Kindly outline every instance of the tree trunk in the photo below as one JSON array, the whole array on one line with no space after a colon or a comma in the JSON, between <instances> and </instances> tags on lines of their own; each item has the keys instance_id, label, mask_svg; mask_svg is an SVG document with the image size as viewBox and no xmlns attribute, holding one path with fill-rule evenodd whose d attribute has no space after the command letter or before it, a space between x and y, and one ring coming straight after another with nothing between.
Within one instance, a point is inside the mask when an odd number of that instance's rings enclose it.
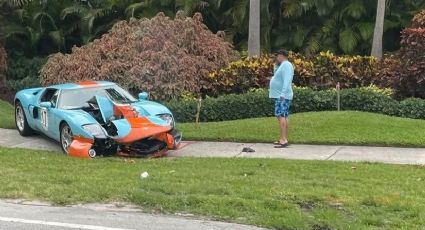
<instances>
[{"instance_id":1,"label":"tree trunk","mask_svg":"<svg viewBox=\"0 0 425 230\"><path fill-rule=\"evenodd\" d=\"M248 50L248 54L250 57L254 56L258 56L261 54L260 37L260 0L250 0L249 21L249 29Z\"/></svg>"},{"instance_id":2,"label":"tree trunk","mask_svg":"<svg viewBox=\"0 0 425 230\"><path fill-rule=\"evenodd\" d=\"M377 7L376 19L372 47L371 55L379 59L382 59L383 53L383 39L384 23L385 15L386 1L384 0L378 0Z\"/></svg>"}]
</instances>

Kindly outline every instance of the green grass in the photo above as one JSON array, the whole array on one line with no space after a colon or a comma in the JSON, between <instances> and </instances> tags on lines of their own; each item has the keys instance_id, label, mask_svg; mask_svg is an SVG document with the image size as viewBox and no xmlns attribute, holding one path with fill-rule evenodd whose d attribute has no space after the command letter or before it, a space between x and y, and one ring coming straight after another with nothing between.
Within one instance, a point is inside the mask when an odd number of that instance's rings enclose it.
<instances>
[{"instance_id":1,"label":"green grass","mask_svg":"<svg viewBox=\"0 0 425 230\"><path fill-rule=\"evenodd\" d=\"M294 114L290 116L290 131L289 138L291 143L318 144L370 145L397 146L410 146L425 147L425 120L418 120L394 117L370 113L360 112L346 111L344 112L314 112ZM258 118L253 119L219 122L201 123L198 128L194 123L178 124L178 128L183 131L184 139L189 140L227 141L246 142L272 142L278 140L278 126L276 118Z\"/></svg>"},{"instance_id":2,"label":"green grass","mask_svg":"<svg viewBox=\"0 0 425 230\"><path fill-rule=\"evenodd\" d=\"M15 127L14 120L14 109L12 105L4 101L0 100L0 128L13 128Z\"/></svg>"},{"instance_id":3,"label":"green grass","mask_svg":"<svg viewBox=\"0 0 425 230\"><path fill-rule=\"evenodd\" d=\"M350 163L256 159L167 158L152 160L137 160L131 161L119 158L101 158L94 160L87 160L71 158L58 153L28 150L0 148L0 198L19 198L44 200L59 204L121 201L138 205L148 212L177 213L190 213L220 220L236 222L281 229L372 229L421 229L425 220L425 172L424 167L360 163ZM141 179L140 174L146 170L150 175L149 179Z\"/></svg>"}]
</instances>

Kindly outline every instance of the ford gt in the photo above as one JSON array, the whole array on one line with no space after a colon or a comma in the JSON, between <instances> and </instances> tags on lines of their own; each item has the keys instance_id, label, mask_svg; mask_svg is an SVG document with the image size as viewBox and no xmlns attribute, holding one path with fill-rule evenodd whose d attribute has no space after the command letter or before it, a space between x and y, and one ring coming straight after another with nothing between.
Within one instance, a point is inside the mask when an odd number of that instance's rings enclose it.
<instances>
[{"instance_id":1,"label":"ford gt","mask_svg":"<svg viewBox=\"0 0 425 230\"><path fill-rule=\"evenodd\" d=\"M84 82L53 85L48 87L27 89L19 91L15 97L15 114L16 128L23 137L36 133L40 133L59 142L64 153L74 157L93 158L98 155L108 156L119 154L138 157L145 156L159 152L177 148L182 138L181 133L176 130L173 116L169 109L158 103L149 100L147 92L140 93L137 98L113 82L102 81L88 81Z\"/></svg>"}]
</instances>

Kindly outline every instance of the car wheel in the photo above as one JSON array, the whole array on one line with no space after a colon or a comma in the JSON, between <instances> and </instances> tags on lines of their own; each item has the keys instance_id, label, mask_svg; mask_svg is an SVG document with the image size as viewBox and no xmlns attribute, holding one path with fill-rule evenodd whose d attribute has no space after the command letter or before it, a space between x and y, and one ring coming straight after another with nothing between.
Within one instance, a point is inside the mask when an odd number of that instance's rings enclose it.
<instances>
[{"instance_id":1,"label":"car wheel","mask_svg":"<svg viewBox=\"0 0 425 230\"><path fill-rule=\"evenodd\" d=\"M18 101L15 105L15 121L16 127L20 134L20 135L24 136L28 136L32 134L33 132L33 130L29 127L22 104Z\"/></svg>"},{"instance_id":2,"label":"car wheel","mask_svg":"<svg viewBox=\"0 0 425 230\"><path fill-rule=\"evenodd\" d=\"M71 129L67 123L62 123L60 127L60 141L61 147L64 153L67 154L69 153L69 148L73 140L73 135Z\"/></svg>"}]
</instances>

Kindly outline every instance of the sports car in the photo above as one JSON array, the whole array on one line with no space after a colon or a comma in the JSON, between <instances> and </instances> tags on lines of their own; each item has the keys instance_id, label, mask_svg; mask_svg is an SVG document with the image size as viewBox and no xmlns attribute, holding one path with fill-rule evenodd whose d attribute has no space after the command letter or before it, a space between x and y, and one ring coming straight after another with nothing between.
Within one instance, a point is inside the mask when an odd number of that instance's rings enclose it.
<instances>
[{"instance_id":1,"label":"sports car","mask_svg":"<svg viewBox=\"0 0 425 230\"><path fill-rule=\"evenodd\" d=\"M182 138L181 133L176 130L173 116L169 109L158 103L149 100L146 92L140 93L137 99L130 93L114 83L105 81L87 81L83 82L63 84L40 88L32 88L19 91L15 97L15 114L16 128L23 137L36 133L40 133L59 142L64 153L74 157L93 158L99 155L108 156L118 154L123 154L129 156L144 156L177 148Z\"/></svg>"}]
</instances>

